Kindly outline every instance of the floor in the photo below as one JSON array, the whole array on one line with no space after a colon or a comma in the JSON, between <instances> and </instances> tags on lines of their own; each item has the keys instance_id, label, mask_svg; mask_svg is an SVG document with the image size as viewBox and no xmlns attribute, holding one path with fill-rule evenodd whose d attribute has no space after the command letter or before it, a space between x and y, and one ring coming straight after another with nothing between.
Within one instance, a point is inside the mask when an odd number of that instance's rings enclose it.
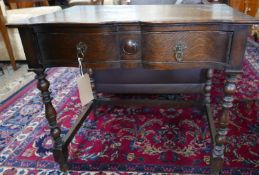
<instances>
[{"instance_id":1,"label":"floor","mask_svg":"<svg viewBox=\"0 0 259 175\"><path fill-rule=\"evenodd\" d=\"M13 71L13 70L10 64L6 63L0 63L0 67L4 68L3 69L3 71L0 71L0 102L4 100L14 93L26 84L32 80L33 80L34 76L34 73L30 72L27 71L28 68L26 64L17 64L19 68L18 69L17 71Z\"/></svg>"}]
</instances>

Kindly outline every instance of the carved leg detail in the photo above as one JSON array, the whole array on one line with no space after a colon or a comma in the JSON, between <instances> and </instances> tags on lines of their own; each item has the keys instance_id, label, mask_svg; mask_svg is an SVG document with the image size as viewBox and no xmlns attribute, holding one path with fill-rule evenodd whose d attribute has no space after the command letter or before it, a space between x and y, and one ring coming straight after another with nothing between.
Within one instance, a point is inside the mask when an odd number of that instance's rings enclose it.
<instances>
[{"instance_id":1,"label":"carved leg detail","mask_svg":"<svg viewBox=\"0 0 259 175\"><path fill-rule=\"evenodd\" d=\"M205 95L204 94L205 98L205 104L210 104L211 102L211 95L212 81L213 73L213 69L208 69L206 75L206 80L207 78L204 89Z\"/></svg>"},{"instance_id":2,"label":"carved leg detail","mask_svg":"<svg viewBox=\"0 0 259 175\"><path fill-rule=\"evenodd\" d=\"M44 69L38 69L33 71L36 73L36 78L38 81L37 88L41 91L42 97L43 102L45 106L45 116L48 121L48 122L50 129L50 133L54 141L54 145L53 152L54 160L59 163L61 171L67 171L68 169L67 161L68 153L67 148L63 148L63 144L61 136L60 137L61 132L60 128L58 126L56 117L57 115L56 111L53 106L51 102L51 98L50 93L48 89L50 84L48 80L46 78L46 74L44 73Z\"/></svg>"},{"instance_id":3,"label":"carved leg detail","mask_svg":"<svg viewBox=\"0 0 259 175\"><path fill-rule=\"evenodd\" d=\"M233 94L235 93L236 87L235 83L236 81L236 74L232 73L227 73L227 79L224 88L224 93L225 93L222 106L223 106L223 112L219 120L219 127L216 134L215 139L215 144L213 148L211 160L211 173L218 173L222 168L224 161L224 152L227 134L228 131L227 128L229 121L229 110L233 105Z\"/></svg>"},{"instance_id":4,"label":"carved leg detail","mask_svg":"<svg viewBox=\"0 0 259 175\"><path fill-rule=\"evenodd\" d=\"M204 97L205 109L204 118L207 119L209 125L211 138L212 138L212 144L216 143L215 142L215 136L216 130L215 132L215 127L212 115L211 102L211 93L212 85L213 69L208 69L206 73L206 80L204 88ZM203 134L206 135L206 133Z\"/></svg>"},{"instance_id":5,"label":"carved leg detail","mask_svg":"<svg viewBox=\"0 0 259 175\"><path fill-rule=\"evenodd\" d=\"M91 68L87 68L87 72L89 75L91 83L91 87L93 92L94 99L97 99L98 97L97 93L96 92L95 83L93 77L93 70ZM100 104L96 101L94 101L93 108L94 116L97 117L98 117L99 114L97 108L98 110L98 108Z\"/></svg>"},{"instance_id":6,"label":"carved leg detail","mask_svg":"<svg viewBox=\"0 0 259 175\"><path fill-rule=\"evenodd\" d=\"M91 68L87 68L87 72L89 75L91 83L91 87L93 92L94 99L98 98L97 97L96 88L95 90L95 85L93 77L93 70Z\"/></svg>"}]
</instances>

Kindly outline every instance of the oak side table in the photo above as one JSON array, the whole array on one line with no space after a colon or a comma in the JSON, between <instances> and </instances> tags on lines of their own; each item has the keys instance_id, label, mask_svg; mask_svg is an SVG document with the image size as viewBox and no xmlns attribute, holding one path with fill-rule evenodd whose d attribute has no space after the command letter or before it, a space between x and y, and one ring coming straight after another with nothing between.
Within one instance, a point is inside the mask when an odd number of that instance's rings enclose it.
<instances>
[{"instance_id":1,"label":"oak side table","mask_svg":"<svg viewBox=\"0 0 259 175\"><path fill-rule=\"evenodd\" d=\"M59 163L61 171L67 171L69 167L67 162L68 154L68 146L71 141L95 103L108 102L98 96L85 107L78 120L63 139L60 135L61 131L56 120L57 114L52 104L49 89L49 83L46 79L45 68L58 66L67 67L78 67L77 55L84 55L83 61L91 75L91 70L106 69L130 69L139 68L165 71L169 70L190 69L198 68L206 70L206 81L202 84L205 100L199 103L206 108L209 123L211 130L212 143L211 162L211 174L219 172L222 168L224 156L224 145L227 139L227 128L229 120L229 110L233 105L233 94L236 89L236 77L242 70L242 64L249 28L253 24L259 21L253 18L234 10L229 6L221 4L212 5L180 5L100 6L76 6L54 13L32 18L27 21L21 21L16 23L8 24L9 27L18 27L27 59L29 70L35 72L38 80L38 88L41 92L44 105L46 118L49 124L51 135L54 141L53 154L55 161ZM210 94L213 68L225 71L226 75L224 90L225 95L222 102L223 112L219 120L219 127L215 129L211 114L210 103ZM154 103L166 105L175 104L170 101L148 101L147 105ZM186 84L184 89L187 93L191 88ZM120 104L128 104L132 102L125 102ZM137 101L132 104L143 103ZM94 79L92 85L94 89Z\"/></svg>"}]
</instances>

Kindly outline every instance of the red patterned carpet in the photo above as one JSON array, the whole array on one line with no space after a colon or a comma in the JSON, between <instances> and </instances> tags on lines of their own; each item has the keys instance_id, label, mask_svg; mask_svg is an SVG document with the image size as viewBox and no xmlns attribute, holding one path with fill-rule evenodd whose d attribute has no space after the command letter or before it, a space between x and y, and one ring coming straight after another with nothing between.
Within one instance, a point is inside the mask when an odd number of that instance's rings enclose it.
<instances>
[{"instance_id":1,"label":"red patterned carpet","mask_svg":"<svg viewBox=\"0 0 259 175\"><path fill-rule=\"evenodd\" d=\"M130 108L120 107L110 107L105 106L99 109L101 115L95 118L92 113L85 122L70 147L70 155L69 160L72 169L71 174L95 174L102 171L107 174L131 174L128 172L143 172L140 174L149 174L147 172L180 173L188 173L207 174L209 169L210 137L207 123L201 111L195 108L184 109L135 107ZM0 108L0 174L9 175L17 174L22 175L47 174L52 175L63 174L57 170L58 166L54 162L51 155L52 142L48 134L49 130L43 113L44 109L39 96L39 92L35 87L35 81L24 88L10 99L2 104ZM258 67L250 65L259 62L259 53L258 49L248 45L246 58L244 62L244 73L238 78L238 91L235 96L236 100L235 106L231 111L231 118L228 141L226 148L225 167L222 174L259 174L259 112L258 92L259 86L259 80ZM58 112L58 121L64 135L80 113L80 104L77 89L75 85L75 78L78 74L78 70L73 68L57 68L49 70L52 94L54 98L53 102ZM223 83L223 75L220 71L214 75L213 96L213 111L216 123L221 111L220 103L223 93L219 90ZM180 95L171 97L177 99L187 99L193 97Z\"/></svg>"}]
</instances>

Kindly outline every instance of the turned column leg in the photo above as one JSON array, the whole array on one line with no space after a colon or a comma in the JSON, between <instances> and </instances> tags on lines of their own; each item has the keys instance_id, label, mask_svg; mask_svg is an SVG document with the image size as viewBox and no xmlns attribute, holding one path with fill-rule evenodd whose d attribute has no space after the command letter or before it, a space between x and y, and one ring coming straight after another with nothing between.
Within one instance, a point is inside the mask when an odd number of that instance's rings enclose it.
<instances>
[{"instance_id":1,"label":"turned column leg","mask_svg":"<svg viewBox=\"0 0 259 175\"><path fill-rule=\"evenodd\" d=\"M93 77L93 70L91 68L87 68L86 70L89 75L91 83L91 87L93 92L94 99L98 98L97 97L96 88L95 90L95 85Z\"/></svg>"},{"instance_id":2,"label":"turned column leg","mask_svg":"<svg viewBox=\"0 0 259 175\"><path fill-rule=\"evenodd\" d=\"M211 138L212 138L212 146L215 142L215 136L216 134L215 127L212 114L211 103L211 93L212 85L213 69L208 69L206 73L206 80L204 90L204 96L205 110L205 114L204 118L208 118L207 119L209 125ZM207 133L203 134L206 135L206 134Z\"/></svg>"},{"instance_id":3,"label":"turned column leg","mask_svg":"<svg viewBox=\"0 0 259 175\"><path fill-rule=\"evenodd\" d=\"M93 76L93 70L91 68L87 68L86 71L89 75L91 83L91 86L94 98L93 111L95 116L98 116L99 115L98 112L97 108L99 107L99 104L96 100L98 97L95 86L95 84Z\"/></svg>"},{"instance_id":4,"label":"turned column leg","mask_svg":"<svg viewBox=\"0 0 259 175\"><path fill-rule=\"evenodd\" d=\"M63 171L67 171L68 169L67 161L68 153L67 148L63 148L63 144L61 136L60 137L61 131L59 127L58 128L57 119L57 115L56 111L53 106L51 100L52 100L50 95L49 88L50 83L49 82L46 78L46 74L44 73L44 69L38 69L33 71L36 73L36 79L38 80L37 87L41 92L43 102L45 106L45 116L48 121L48 122L50 129L50 133L54 141L54 145L53 152L54 160L60 165L60 169Z\"/></svg>"},{"instance_id":5,"label":"turned column leg","mask_svg":"<svg viewBox=\"0 0 259 175\"><path fill-rule=\"evenodd\" d=\"M224 88L224 94L223 102L222 107L223 105L223 111L221 116L220 116L218 129L217 130L215 138L215 143L212 151L211 160L211 174L219 173L221 170L223 166L224 160L224 153L225 145L227 138L227 128L229 121L229 111L230 109L233 105L233 94L235 93L236 87L236 83L235 85L236 79L236 73L226 72L227 73L227 77Z\"/></svg>"},{"instance_id":6,"label":"turned column leg","mask_svg":"<svg viewBox=\"0 0 259 175\"><path fill-rule=\"evenodd\" d=\"M212 81L213 73L213 69L208 69L206 73L206 81L204 89L205 95L204 93L205 99L204 98L205 104L210 104L211 102L211 95Z\"/></svg>"}]
</instances>

